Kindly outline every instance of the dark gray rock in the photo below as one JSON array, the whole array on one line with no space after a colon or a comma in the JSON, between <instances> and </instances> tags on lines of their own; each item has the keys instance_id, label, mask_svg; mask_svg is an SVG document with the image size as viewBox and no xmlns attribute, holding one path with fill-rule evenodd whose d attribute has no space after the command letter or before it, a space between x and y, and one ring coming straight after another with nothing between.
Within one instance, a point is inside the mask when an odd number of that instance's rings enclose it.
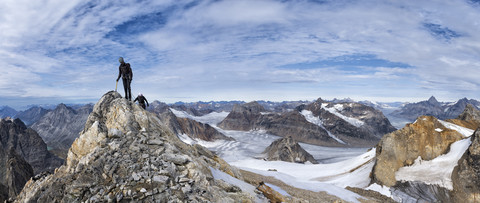
<instances>
[{"instance_id":1,"label":"dark gray rock","mask_svg":"<svg viewBox=\"0 0 480 203\"><path fill-rule=\"evenodd\" d=\"M411 182L410 181L406 182L398 182L395 186L391 188L392 195L396 197L396 199L401 199L401 202L425 202L423 203L432 202L453 202L448 189L439 186L433 185L429 185L421 182L415 181Z\"/></svg>"},{"instance_id":2,"label":"dark gray rock","mask_svg":"<svg viewBox=\"0 0 480 203\"><path fill-rule=\"evenodd\" d=\"M53 172L54 169L61 165L63 161L49 152L46 145L41 138L35 131L31 129L26 127L24 123L19 119L11 120L13 119L2 119L0 122L0 136L1 146L0 151L4 150L2 153L6 155L8 149L13 148L15 152L28 162L32 167L35 174L40 173L44 171L48 171ZM5 168L0 169L0 173L6 172ZM8 161L4 159L3 161Z\"/></svg>"},{"instance_id":3,"label":"dark gray rock","mask_svg":"<svg viewBox=\"0 0 480 203\"><path fill-rule=\"evenodd\" d=\"M269 161L273 161L278 160L296 163L304 163L308 161L314 164L318 164L314 157L303 149L291 136L287 136L287 137L276 140L269 146L264 150L263 154L265 154L265 159Z\"/></svg>"},{"instance_id":4,"label":"dark gray rock","mask_svg":"<svg viewBox=\"0 0 480 203\"><path fill-rule=\"evenodd\" d=\"M455 202L476 202L480 201L480 129L477 129L474 133L471 138L472 142L470 146L459 161L452 174L452 180L454 191L453 189L452 195Z\"/></svg>"},{"instance_id":5,"label":"dark gray rock","mask_svg":"<svg viewBox=\"0 0 480 203\"><path fill-rule=\"evenodd\" d=\"M480 121L480 111L471 104L467 104L463 111L457 118L457 119L467 121Z\"/></svg>"},{"instance_id":6,"label":"dark gray rock","mask_svg":"<svg viewBox=\"0 0 480 203\"><path fill-rule=\"evenodd\" d=\"M34 176L33 170L29 163L24 160L21 156L17 155L14 149L10 148L8 152L6 167L6 184L8 188L9 197L16 197L20 192L23 188L25 184L30 178Z\"/></svg>"}]
</instances>

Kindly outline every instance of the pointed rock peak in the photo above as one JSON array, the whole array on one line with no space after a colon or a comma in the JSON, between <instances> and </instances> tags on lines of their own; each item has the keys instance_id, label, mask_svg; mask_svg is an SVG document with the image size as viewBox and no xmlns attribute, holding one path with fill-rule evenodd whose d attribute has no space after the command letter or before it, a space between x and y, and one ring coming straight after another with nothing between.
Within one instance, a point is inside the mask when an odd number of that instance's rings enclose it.
<instances>
[{"instance_id":1,"label":"pointed rock peak","mask_svg":"<svg viewBox=\"0 0 480 203\"><path fill-rule=\"evenodd\" d=\"M320 97L314 102L317 103L321 103L319 104L326 102Z\"/></svg>"},{"instance_id":2,"label":"pointed rock peak","mask_svg":"<svg viewBox=\"0 0 480 203\"><path fill-rule=\"evenodd\" d=\"M68 107L63 103L61 103L58 105L57 106L55 109L56 111L59 110L69 109L69 107Z\"/></svg>"},{"instance_id":3,"label":"pointed rock peak","mask_svg":"<svg viewBox=\"0 0 480 203\"><path fill-rule=\"evenodd\" d=\"M428 99L428 103L432 104L433 105L438 105L439 103L435 97L433 96L432 96Z\"/></svg>"}]
</instances>

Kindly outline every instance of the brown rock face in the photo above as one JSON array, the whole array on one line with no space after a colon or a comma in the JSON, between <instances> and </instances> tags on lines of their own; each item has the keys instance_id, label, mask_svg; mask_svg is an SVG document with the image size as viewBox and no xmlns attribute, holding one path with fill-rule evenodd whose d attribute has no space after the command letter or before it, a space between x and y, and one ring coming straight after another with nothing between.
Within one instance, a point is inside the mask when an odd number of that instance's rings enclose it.
<instances>
[{"instance_id":1,"label":"brown rock face","mask_svg":"<svg viewBox=\"0 0 480 203\"><path fill-rule=\"evenodd\" d=\"M265 150L263 153L266 154L266 159L270 161L278 160L297 163L304 163L308 161L315 164L319 164L312 155L307 152L290 136L282 138L275 141L269 146Z\"/></svg>"},{"instance_id":2,"label":"brown rock face","mask_svg":"<svg viewBox=\"0 0 480 203\"><path fill-rule=\"evenodd\" d=\"M278 192L274 190L263 182L260 182L259 186L256 188L265 195L264 196L268 198L271 203L278 203L285 202L285 198Z\"/></svg>"},{"instance_id":3,"label":"brown rock face","mask_svg":"<svg viewBox=\"0 0 480 203\"><path fill-rule=\"evenodd\" d=\"M420 116L415 123L406 125L406 127L386 135L381 139L376 148L376 163L373 170L373 181L382 185L390 186L394 186L396 182L395 173L399 168L413 164L415 159L416 159L420 156L424 160L430 160L440 155L448 152L450 144L463 138L461 134L453 130L445 128L436 118L429 116Z\"/></svg>"},{"instance_id":4,"label":"brown rock face","mask_svg":"<svg viewBox=\"0 0 480 203\"><path fill-rule=\"evenodd\" d=\"M480 129L477 129L470 139L472 139L472 143L468 149L459 161L452 174L453 189L452 195L455 202L469 202L473 203L476 202L480 202Z\"/></svg>"}]
</instances>

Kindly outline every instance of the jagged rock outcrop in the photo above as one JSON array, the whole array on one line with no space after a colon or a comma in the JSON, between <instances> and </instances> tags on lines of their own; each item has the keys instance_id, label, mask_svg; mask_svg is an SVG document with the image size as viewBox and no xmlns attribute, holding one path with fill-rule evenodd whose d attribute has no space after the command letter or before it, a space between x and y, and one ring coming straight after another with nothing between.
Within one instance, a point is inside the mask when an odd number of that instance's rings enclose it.
<instances>
[{"instance_id":1,"label":"jagged rock outcrop","mask_svg":"<svg viewBox=\"0 0 480 203\"><path fill-rule=\"evenodd\" d=\"M480 102L476 100L472 99L462 98L452 105L448 105L448 104L444 106L444 114L438 117L438 118L443 119L449 119L456 118L462 113L463 113L467 105L472 105L470 106L476 109L480 106Z\"/></svg>"},{"instance_id":2,"label":"jagged rock outcrop","mask_svg":"<svg viewBox=\"0 0 480 203\"><path fill-rule=\"evenodd\" d=\"M0 120L0 139L1 143L0 154L6 155L8 153L7 149L13 148L17 154L27 161L32 167L35 174L45 171L53 172L54 169L62 164L62 160L52 154L47 150L47 146L36 132L30 128L27 128L23 122L19 119L13 119L8 118ZM2 175L6 170L4 165L0 163L0 175ZM0 160L1 162L7 160ZM7 157L5 156L0 156L0 157Z\"/></svg>"},{"instance_id":3,"label":"jagged rock outcrop","mask_svg":"<svg viewBox=\"0 0 480 203\"><path fill-rule=\"evenodd\" d=\"M42 118L40 117L42 117L50 111L41 107L36 106L28 109L27 110L18 112L15 116L15 118L19 118L20 119L28 126L36 122Z\"/></svg>"},{"instance_id":4,"label":"jagged rock outcrop","mask_svg":"<svg viewBox=\"0 0 480 203\"><path fill-rule=\"evenodd\" d=\"M273 113L265 112L264 108L256 102L252 102L244 105L237 105L234 109L218 126L224 129L231 130L266 130L268 133L284 137L292 135L295 140L311 144L326 146L366 146L370 147L376 144L381 136L395 130L386 117L380 111L368 106L356 103L333 103L324 101L320 99L315 102L308 105L300 105L293 111L281 113Z\"/></svg>"},{"instance_id":5,"label":"jagged rock outcrop","mask_svg":"<svg viewBox=\"0 0 480 203\"><path fill-rule=\"evenodd\" d=\"M47 144L51 148L60 150L66 153L75 139L78 137L83 128L88 116L92 110L93 107L90 103L76 110L67 106L64 104L59 104L55 109L47 113L39 120L30 127L38 132L38 133Z\"/></svg>"},{"instance_id":6,"label":"jagged rock outcrop","mask_svg":"<svg viewBox=\"0 0 480 203\"><path fill-rule=\"evenodd\" d=\"M27 181L35 174L30 164L21 157L22 156L17 155L14 149L10 148L8 151L6 167L6 184L8 188L8 197L14 197L18 195Z\"/></svg>"},{"instance_id":7,"label":"jagged rock outcrop","mask_svg":"<svg viewBox=\"0 0 480 203\"><path fill-rule=\"evenodd\" d=\"M274 161L278 160L296 163L304 163L308 161L314 164L318 164L314 157L303 149L291 136L288 136L283 138L276 140L264 150L263 154L265 155L265 159L269 161Z\"/></svg>"},{"instance_id":8,"label":"jagged rock outcrop","mask_svg":"<svg viewBox=\"0 0 480 203\"><path fill-rule=\"evenodd\" d=\"M10 197L14 197L18 194L25 184L34 174L38 174L45 171L52 172L63 163L62 160L48 152L46 145L40 137L34 130L27 128L23 122L19 119L4 118L0 122L0 200L4 200Z\"/></svg>"},{"instance_id":9,"label":"jagged rock outcrop","mask_svg":"<svg viewBox=\"0 0 480 203\"><path fill-rule=\"evenodd\" d=\"M405 127L401 129L386 135L382 138L376 147L376 162L372 174L373 182L388 186L393 186L396 184L395 173L399 168L413 164L416 159L420 156L424 160L430 160L448 152L450 145L451 144L463 138L463 135L456 131L449 129L444 126L435 118L431 116L423 116L418 118L416 122L412 124L407 124Z\"/></svg>"},{"instance_id":10,"label":"jagged rock outcrop","mask_svg":"<svg viewBox=\"0 0 480 203\"><path fill-rule=\"evenodd\" d=\"M186 135L193 139L199 139L207 141L212 141L221 139L226 140L233 140L233 138L228 137L214 128L208 124L201 123L196 121L189 118L180 118L175 115L169 108L162 108L155 111L160 119L171 129L174 134L179 135Z\"/></svg>"},{"instance_id":11,"label":"jagged rock outcrop","mask_svg":"<svg viewBox=\"0 0 480 203\"><path fill-rule=\"evenodd\" d=\"M477 129L471 138L471 144L467 150L459 161L452 174L452 181L454 189L452 193L453 199L456 202L471 202L471 203L480 201L480 129Z\"/></svg>"},{"instance_id":12,"label":"jagged rock outcrop","mask_svg":"<svg viewBox=\"0 0 480 203\"><path fill-rule=\"evenodd\" d=\"M74 142L68 153L66 164L58 169L54 174L43 177L35 181L29 180L15 202L107 202L112 201L143 202L229 202L240 201L251 202L255 200L255 194L245 193L225 181L213 178L215 174L226 173L241 179L241 174L235 169L203 147L198 145L190 146L179 140L155 115L124 99L116 92L111 91L105 94L95 106L86 123L81 135Z\"/></svg>"},{"instance_id":13,"label":"jagged rock outcrop","mask_svg":"<svg viewBox=\"0 0 480 203\"><path fill-rule=\"evenodd\" d=\"M457 118L458 119L450 119L446 121L451 122L457 125L468 128L474 130L480 127L480 110L476 109L473 105L469 104L467 104L464 110Z\"/></svg>"}]
</instances>

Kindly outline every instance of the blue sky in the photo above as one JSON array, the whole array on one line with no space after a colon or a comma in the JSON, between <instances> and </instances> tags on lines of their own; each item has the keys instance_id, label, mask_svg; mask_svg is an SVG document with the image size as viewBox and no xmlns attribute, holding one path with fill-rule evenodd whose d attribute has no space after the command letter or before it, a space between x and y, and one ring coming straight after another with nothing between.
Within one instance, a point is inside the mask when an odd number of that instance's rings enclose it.
<instances>
[{"instance_id":1,"label":"blue sky","mask_svg":"<svg viewBox=\"0 0 480 203\"><path fill-rule=\"evenodd\" d=\"M328 99L349 97L355 100L392 101L420 101L434 95L441 101L452 101L464 97L479 99L480 79L480 2L467 0L449 1L421 1L327 0L323 1L305 0L191 0L125 1L111 0L93 1L81 0L57 1L5 0L0 2L0 59L2 63L0 74L0 105L19 107L31 104L96 102L102 94L115 88L115 80L118 73L118 57L122 56L131 64L134 74L132 89L134 96L141 92L150 100L159 100L164 102L209 100L312 100L320 97Z\"/></svg>"}]
</instances>

